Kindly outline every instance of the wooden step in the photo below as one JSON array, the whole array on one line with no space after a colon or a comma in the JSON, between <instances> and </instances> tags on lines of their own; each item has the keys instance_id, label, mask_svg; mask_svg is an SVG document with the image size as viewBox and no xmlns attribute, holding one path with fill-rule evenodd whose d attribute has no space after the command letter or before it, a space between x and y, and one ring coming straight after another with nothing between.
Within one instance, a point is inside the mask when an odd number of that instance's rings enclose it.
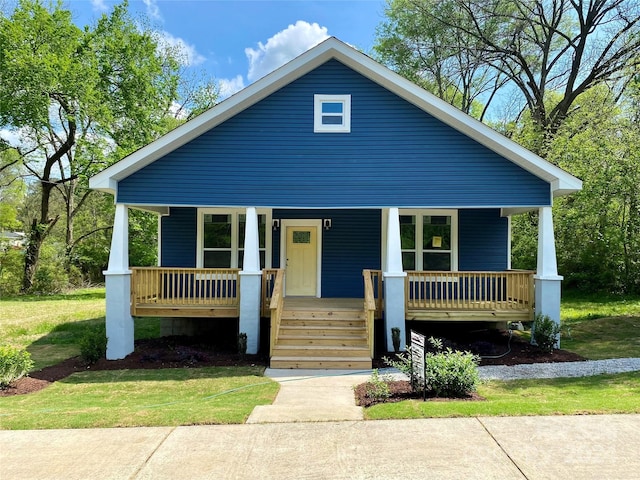
<instances>
[{"instance_id":1,"label":"wooden step","mask_svg":"<svg viewBox=\"0 0 640 480\"><path fill-rule=\"evenodd\" d=\"M281 325L313 326L317 325L336 326L352 326L365 328L366 323L364 319L321 318L291 318L282 316Z\"/></svg>"},{"instance_id":2,"label":"wooden step","mask_svg":"<svg viewBox=\"0 0 640 480\"><path fill-rule=\"evenodd\" d=\"M282 326L281 324L279 331L279 335L317 336L357 336L366 335L366 330L363 328L352 327L346 326L347 327L329 326Z\"/></svg>"},{"instance_id":3,"label":"wooden step","mask_svg":"<svg viewBox=\"0 0 640 480\"><path fill-rule=\"evenodd\" d=\"M364 319L364 312L361 310L350 309L320 310L322 311L314 310L284 310L282 313L282 319L332 319L332 318L344 320L345 319Z\"/></svg>"},{"instance_id":4,"label":"wooden step","mask_svg":"<svg viewBox=\"0 0 640 480\"><path fill-rule=\"evenodd\" d=\"M311 357L325 357L329 358L338 357L354 357L365 356L369 354L369 349L366 345L362 346L319 345L282 345L278 343L274 348L273 356L298 357L304 358Z\"/></svg>"},{"instance_id":5,"label":"wooden step","mask_svg":"<svg viewBox=\"0 0 640 480\"><path fill-rule=\"evenodd\" d=\"M325 345L348 346L366 346L367 342L367 338L365 334L351 335L311 335L313 334L303 335L298 334L294 335L281 335L279 336L277 345Z\"/></svg>"},{"instance_id":6,"label":"wooden step","mask_svg":"<svg viewBox=\"0 0 640 480\"><path fill-rule=\"evenodd\" d=\"M360 369L367 370L372 368L372 361L368 356L364 357L308 357L302 358L298 357L274 356L271 359L271 368L294 369Z\"/></svg>"}]
</instances>

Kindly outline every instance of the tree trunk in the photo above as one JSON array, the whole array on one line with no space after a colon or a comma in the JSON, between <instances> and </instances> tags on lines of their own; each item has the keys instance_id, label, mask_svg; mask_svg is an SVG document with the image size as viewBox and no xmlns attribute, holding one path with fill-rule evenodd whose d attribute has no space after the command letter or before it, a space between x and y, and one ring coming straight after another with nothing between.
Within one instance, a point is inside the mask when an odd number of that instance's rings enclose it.
<instances>
[{"instance_id":1,"label":"tree trunk","mask_svg":"<svg viewBox=\"0 0 640 480\"><path fill-rule=\"evenodd\" d=\"M46 238L57 221L58 217L51 219L48 218L50 198L53 185L52 183L41 181L42 191L40 219L33 219L26 252L25 257L25 264L21 292L24 293L30 291L33 286L38 265L41 248Z\"/></svg>"}]
</instances>

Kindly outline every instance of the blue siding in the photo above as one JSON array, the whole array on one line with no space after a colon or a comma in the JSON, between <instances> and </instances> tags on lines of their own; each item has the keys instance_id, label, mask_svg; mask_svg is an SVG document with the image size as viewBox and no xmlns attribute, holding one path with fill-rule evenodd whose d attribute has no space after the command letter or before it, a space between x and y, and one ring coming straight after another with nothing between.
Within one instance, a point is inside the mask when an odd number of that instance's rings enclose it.
<instances>
[{"instance_id":1,"label":"blue siding","mask_svg":"<svg viewBox=\"0 0 640 480\"><path fill-rule=\"evenodd\" d=\"M550 185L333 59L182 147L118 183L118 201L130 204L305 207L316 208L394 206L398 207L441 206L453 207L494 206L533 206L550 204ZM352 94L352 133L313 133L313 94Z\"/></svg>"},{"instance_id":2,"label":"blue siding","mask_svg":"<svg viewBox=\"0 0 640 480\"><path fill-rule=\"evenodd\" d=\"M322 283L321 288L323 297L340 298L352 298L363 297L363 286L362 269L380 269L381 235L381 210L376 210L273 210L273 218L286 219L320 219L331 218L333 227L322 232ZM273 264L275 269L280 266L280 241L281 229L274 232L273 243Z\"/></svg>"},{"instance_id":3,"label":"blue siding","mask_svg":"<svg viewBox=\"0 0 640 480\"><path fill-rule=\"evenodd\" d=\"M161 222L161 266L170 267L196 267L197 231L197 208L176 208L174 207L170 209L170 215L162 217Z\"/></svg>"},{"instance_id":4,"label":"blue siding","mask_svg":"<svg viewBox=\"0 0 640 480\"><path fill-rule=\"evenodd\" d=\"M507 268L508 236L508 218L501 217L499 209L482 209L478 210L459 210L459 271L502 271Z\"/></svg>"}]
</instances>

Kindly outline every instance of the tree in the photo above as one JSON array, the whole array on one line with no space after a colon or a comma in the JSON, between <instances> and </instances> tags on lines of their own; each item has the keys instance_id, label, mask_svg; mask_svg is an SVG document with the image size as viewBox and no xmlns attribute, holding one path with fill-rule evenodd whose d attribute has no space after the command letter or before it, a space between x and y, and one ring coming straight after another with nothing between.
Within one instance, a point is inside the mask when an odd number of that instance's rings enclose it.
<instances>
[{"instance_id":1,"label":"tree","mask_svg":"<svg viewBox=\"0 0 640 480\"><path fill-rule=\"evenodd\" d=\"M10 16L0 16L0 127L12 130L21 138L14 146L26 171L39 181L40 199L37 213L32 219L26 255L22 291L29 290L32 286L42 245L62 215L51 215L52 191L58 190L65 201L66 241L68 255L74 244L73 221L88 197L87 178L116 160L154 139L177 124L172 112L179 99L179 59L170 50L159 48L157 39L153 32L144 29L129 17L126 2L115 7L111 13L100 18L94 27L86 27L82 30L73 24L70 12L57 3L46 9L39 0L21 0Z\"/></svg>"},{"instance_id":2,"label":"tree","mask_svg":"<svg viewBox=\"0 0 640 480\"><path fill-rule=\"evenodd\" d=\"M497 90L505 84L505 76L499 72L490 68L478 53L480 49L467 48L467 43L477 41L467 35L463 28L452 28L442 23L432 21L433 17L456 18L456 25L465 20L456 9L456 2L452 0L416 2L409 0L395 0L389 2L385 11L386 20L377 29L377 44L374 48L378 60L386 64L402 75L426 89L440 98L481 120L483 119Z\"/></svg>"},{"instance_id":3,"label":"tree","mask_svg":"<svg viewBox=\"0 0 640 480\"><path fill-rule=\"evenodd\" d=\"M606 83L619 95L624 89L629 78L629 70L640 67L640 3L631 0L446 0L447 8L442 8L437 0L389 0L388 16L396 7L408 9L398 22L393 15L376 48L395 58L403 59L403 68L417 69L411 62L423 55L418 42L406 32L416 32L416 38L430 46L434 31L446 33L450 53L444 52L446 58L456 55L474 59L466 67L469 73L477 70L479 61L486 67L508 79L508 85L517 88L534 123L547 140L552 138L567 117L574 111L577 98L594 87ZM559 93L556 101L550 105L547 98L550 92ZM399 45L410 51L398 56L393 52ZM417 22L416 26L406 27L408 22ZM544 143L537 152L544 152Z\"/></svg>"}]
</instances>

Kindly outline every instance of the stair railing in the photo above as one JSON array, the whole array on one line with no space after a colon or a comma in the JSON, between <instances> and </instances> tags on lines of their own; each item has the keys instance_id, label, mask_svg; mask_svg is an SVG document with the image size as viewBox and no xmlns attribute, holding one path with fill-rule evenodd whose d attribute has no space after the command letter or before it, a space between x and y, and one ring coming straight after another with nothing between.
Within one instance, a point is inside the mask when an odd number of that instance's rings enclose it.
<instances>
[{"instance_id":1,"label":"stair railing","mask_svg":"<svg viewBox=\"0 0 640 480\"><path fill-rule=\"evenodd\" d=\"M284 278L285 274L283 269L278 269L276 275L276 277L271 294L270 309L271 326L270 345L270 349L269 353L270 357L273 355L273 351L278 337L281 321L284 302L284 293L283 289L284 283Z\"/></svg>"},{"instance_id":2,"label":"stair railing","mask_svg":"<svg viewBox=\"0 0 640 480\"><path fill-rule=\"evenodd\" d=\"M363 269L364 287L364 308L367 333L367 341L370 351L371 358L373 358L374 352L374 326L376 310L376 302L374 292L372 277L372 270Z\"/></svg>"}]
</instances>

